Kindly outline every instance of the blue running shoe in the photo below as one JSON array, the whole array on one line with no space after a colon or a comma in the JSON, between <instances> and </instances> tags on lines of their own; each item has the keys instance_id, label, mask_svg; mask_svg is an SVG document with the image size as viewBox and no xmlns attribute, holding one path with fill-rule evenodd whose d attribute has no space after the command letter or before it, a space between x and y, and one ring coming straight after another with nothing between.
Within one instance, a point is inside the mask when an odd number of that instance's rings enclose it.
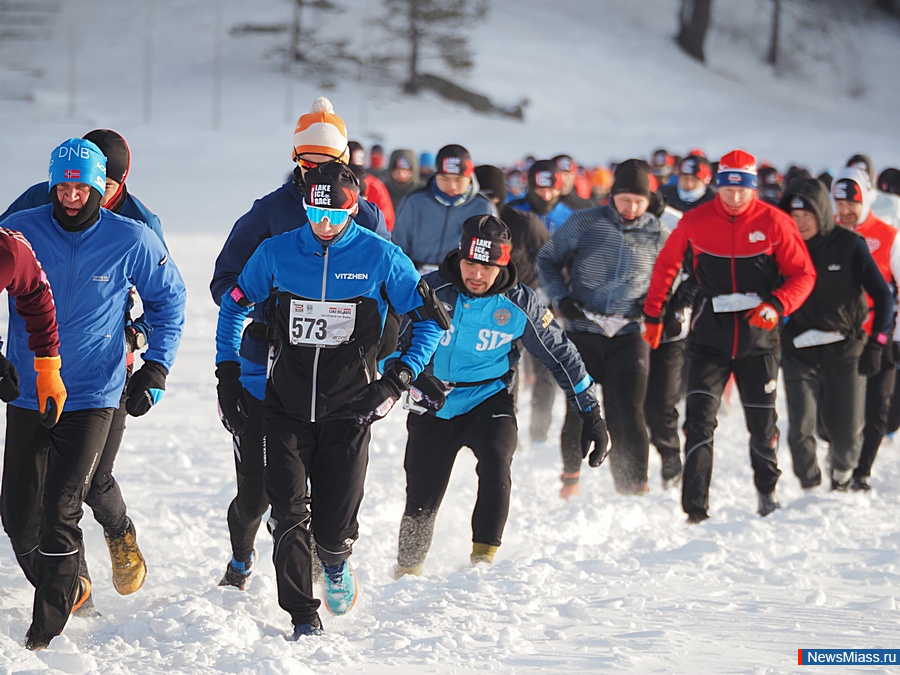
<instances>
[{"instance_id":1,"label":"blue running shoe","mask_svg":"<svg viewBox=\"0 0 900 675\"><path fill-rule=\"evenodd\" d=\"M233 557L226 567L226 571L224 576L218 585L221 586L231 586L241 590L245 590L249 577L252 572L252 568L255 561L256 551L254 550L251 554L249 561L245 562L238 561Z\"/></svg>"},{"instance_id":2,"label":"blue running shoe","mask_svg":"<svg viewBox=\"0 0 900 675\"><path fill-rule=\"evenodd\" d=\"M358 597L358 588L356 576L348 560L344 560L338 566L323 565L325 576L325 589L326 593L325 604L328 611L337 616L346 615L353 607Z\"/></svg>"},{"instance_id":3,"label":"blue running shoe","mask_svg":"<svg viewBox=\"0 0 900 675\"><path fill-rule=\"evenodd\" d=\"M317 613L315 613L308 618L308 622L295 625L290 640L295 642L304 636L317 636L324 635L324 631L322 627L321 622Z\"/></svg>"}]
</instances>

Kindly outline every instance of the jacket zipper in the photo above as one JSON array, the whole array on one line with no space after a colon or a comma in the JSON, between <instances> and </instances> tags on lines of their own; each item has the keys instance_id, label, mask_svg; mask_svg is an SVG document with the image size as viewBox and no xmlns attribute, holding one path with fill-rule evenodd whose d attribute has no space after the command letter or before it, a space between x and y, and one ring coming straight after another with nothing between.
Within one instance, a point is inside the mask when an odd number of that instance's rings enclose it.
<instances>
[{"instance_id":1,"label":"jacket zipper","mask_svg":"<svg viewBox=\"0 0 900 675\"><path fill-rule=\"evenodd\" d=\"M312 381L310 421L314 423L316 419L317 380L319 356L322 348L318 345L316 348L313 366ZM324 255L321 295L321 301L325 302L327 279L328 259L329 247L323 247Z\"/></svg>"},{"instance_id":2,"label":"jacket zipper","mask_svg":"<svg viewBox=\"0 0 900 675\"><path fill-rule=\"evenodd\" d=\"M736 228L734 226L735 220L735 216L730 216L732 239L732 251L730 260L732 280L732 292L737 293L735 254L736 248L735 232ZM734 312L734 333L732 359L736 359L738 348L739 322L738 312Z\"/></svg>"}]
</instances>

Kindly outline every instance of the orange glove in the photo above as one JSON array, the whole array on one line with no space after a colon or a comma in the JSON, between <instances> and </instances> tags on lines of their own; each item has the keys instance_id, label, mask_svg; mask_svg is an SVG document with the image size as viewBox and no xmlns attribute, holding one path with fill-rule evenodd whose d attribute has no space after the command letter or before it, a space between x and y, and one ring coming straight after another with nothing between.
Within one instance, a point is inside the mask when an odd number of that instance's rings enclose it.
<instances>
[{"instance_id":1,"label":"orange glove","mask_svg":"<svg viewBox=\"0 0 900 675\"><path fill-rule=\"evenodd\" d=\"M649 345L651 349L657 349L661 342L664 326L658 317L657 318L645 317L644 326L642 333L643 340Z\"/></svg>"},{"instance_id":2,"label":"orange glove","mask_svg":"<svg viewBox=\"0 0 900 675\"><path fill-rule=\"evenodd\" d=\"M67 395L66 389L60 376L61 359L58 355L49 357L35 357L34 366L37 375L36 384L38 401L42 424L47 428L51 428L57 423L62 412Z\"/></svg>"},{"instance_id":3,"label":"orange glove","mask_svg":"<svg viewBox=\"0 0 900 675\"><path fill-rule=\"evenodd\" d=\"M779 318L779 312L773 305L764 302L755 308L747 312L745 315L750 325L769 331L773 330L778 326Z\"/></svg>"}]
</instances>

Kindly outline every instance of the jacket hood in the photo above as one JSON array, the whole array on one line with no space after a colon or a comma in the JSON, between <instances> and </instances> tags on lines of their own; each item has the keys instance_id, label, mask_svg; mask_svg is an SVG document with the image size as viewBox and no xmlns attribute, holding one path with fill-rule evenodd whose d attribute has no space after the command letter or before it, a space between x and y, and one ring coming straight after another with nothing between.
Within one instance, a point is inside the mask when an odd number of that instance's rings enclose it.
<instances>
[{"instance_id":1,"label":"jacket hood","mask_svg":"<svg viewBox=\"0 0 900 675\"><path fill-rule=\"evenodd\" d=\"M791 201L796 197L801 197L811 208L817 219L819 230L819 234L824 236L830 233L835 227L834 214L830 197L827 189L822 182L814 178L808 178L795 181L788 185L782 198L778 204L779 208L790 214L792 207Z\"/></svg>"},{"instance_id":2,"label":"jacket hood","mask_svg":"<svg viewBox=\"0 0 900 675\"><path fill-rule=\"evenodd\" d=\"M453 284L464 295L471 296L463 283L459 269L459 252L455 250L448 253L440 265L439 270L442 276ZM517 272L514 264L511 262L500 268L500 273L492 287L479 298L503 293L514 287L518 282Z\"/></svg>"},{"instance_id":3,"label":"jacket hood","mask_svg":"<svg viewBox=\"0 0 900 675\"><path fill-rule=\"evenodd\" d=\"M413 173L412 181L418 181L419 173L419 168L418 159L415 153L409 149L396 149L391 153L388 164L388 168L389 170L395 166L397 159L402 158L406 159Z\"/></svg>"},{"instance_id":4,"label":"jacket hood","mask_svg":"<svg viewBox=\"0 0 900 675\"><path fill-rule=\"evenodd\" d=\"M871 211L871 207L874 200L874 195L867 174L860 169L853 167L845 167L833 178L831 195L832 199L832 205L834 208L834 187L840 180L847 179L854 181L859 185L862 196L862 211L857 223L862 223L866 221Z\"/></svg>"}]
</instances>

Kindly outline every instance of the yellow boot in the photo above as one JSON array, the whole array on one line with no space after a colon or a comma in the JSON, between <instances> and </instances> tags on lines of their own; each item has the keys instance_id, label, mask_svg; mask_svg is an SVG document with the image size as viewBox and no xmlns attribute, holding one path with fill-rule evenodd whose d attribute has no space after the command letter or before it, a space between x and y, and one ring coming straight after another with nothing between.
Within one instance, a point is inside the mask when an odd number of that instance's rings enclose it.
<instances>
[{"instance_id":1,"label":"yellow boot","mask_svg":"<svg viewBox=\"0 0 900 675\"><path fill-rule=\"evenodd\" d=\"M481 543L473 543L473 549L470 557L470 561L473 566L481 563L485 563L489 565L493 564L494 557L499 548L499 546L490 545Z\"/></svg>"},{"instance_id":2,"label":"yellow boot","mask_svg":"<svg viewBox=\"0 0 900 675\"><path fill-rule=\"evenodd\" d=\"M136 535L133 523L129 519L128 526L124 532L116 536L105 535L111 558L113 582L118 594L127 595L135 592L142 586L146 578L146 563L136 541Z\"/></svg>"},{"instance_id":3,"label":"yellow boot","mask_svg":"<svg viewBox=\"0 0 900 675\"><path fill-rule=\"evenodd\" d=\"M423 572L423 564L420 564L412 566L403 566L398 564L394 567L393 574L393 578L396 580L408 575L415 576L421 576Z\"/></svg>"}]
</instances>

